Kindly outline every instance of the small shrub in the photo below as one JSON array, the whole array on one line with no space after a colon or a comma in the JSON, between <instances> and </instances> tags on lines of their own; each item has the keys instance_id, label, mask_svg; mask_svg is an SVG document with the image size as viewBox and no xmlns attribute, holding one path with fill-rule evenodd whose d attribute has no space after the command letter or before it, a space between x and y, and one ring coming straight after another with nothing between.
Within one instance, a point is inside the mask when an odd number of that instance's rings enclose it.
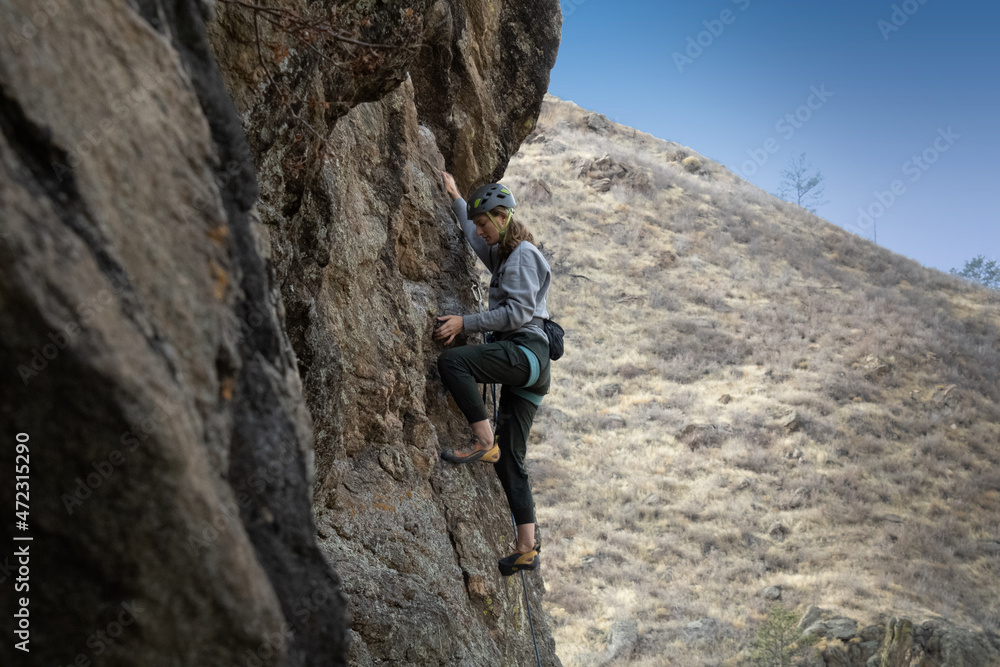
<instances>
[{"instance_id":1,"label":"small shrub","mask_svg":"<svg viewBox=\"0 0 1000 667\"><path fill-rule=\"evenodd\" d=\"M660 286L653 286L649 292L649 306L655 310L665 310L669 312L676 312L682 308L682 304L672 291L667 290Z\"/></svg>"},{"instance_id":2,"label":"small shrub","mask_svg":"<svg viewBox=\"0 0 1000 667\"><path fill-rule=\"evenodd\" d=\"M878 387L866 379L859 372L851 371L835 377L831 379L826 389L829 396L839 402L851 400L858 398L866 402L872 402L878 400L880 393Z\"/></svg>"},{"instance_id":3,"label":"small shrub","mask_svg":"<svg viewBox=\"0 0 1000 667\"><path fill-rule=\"evenodd\" d=\"M798 617L795 613L780 606L773 606L769 611L766 619L758 628L754 637L751 641L751 650L748 663L756 667L787 667L792 665L794 660L802 655L816 639L811 637L802 637L797 628Z\"/></svg>"},{"instance_id":4,"label":"small shrub","mask_svg":"<svg viewBox=\"0 0 1000 667\"><path fill-rule=\"evenodd\" d=\"M702 162L695 156L689 156L685 158L680 162L689 173L697 173L702 170Z\"/></svg>"}]
</instances>

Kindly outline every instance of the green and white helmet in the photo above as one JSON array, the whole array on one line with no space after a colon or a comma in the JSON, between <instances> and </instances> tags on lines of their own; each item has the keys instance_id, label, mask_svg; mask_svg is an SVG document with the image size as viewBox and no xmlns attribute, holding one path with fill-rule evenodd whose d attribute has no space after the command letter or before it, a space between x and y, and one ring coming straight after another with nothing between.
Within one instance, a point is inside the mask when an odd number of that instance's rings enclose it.
<instances>
[{"instance_id":1,"label":"green and white helmet","mask_svg":"<svg viewBox=\"0 0 1000 667\"><path fill-rule=\"evenodd\" d=\"M467 202L467 218L471 219L476 215L482 213L488 213L498 206L502 206L512 210L516 205L513 195L509 189L500 183L492 183L482 186L474 191Z\"/></svg>"}]
</instances>

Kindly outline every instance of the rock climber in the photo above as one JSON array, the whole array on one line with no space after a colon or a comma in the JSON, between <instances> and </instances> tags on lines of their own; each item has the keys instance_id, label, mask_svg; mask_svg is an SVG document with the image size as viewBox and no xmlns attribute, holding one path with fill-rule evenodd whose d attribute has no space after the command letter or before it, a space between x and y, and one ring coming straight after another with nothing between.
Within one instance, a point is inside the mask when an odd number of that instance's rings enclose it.
<instances>
[{"instance_id":1,"label":"rock climber","mask_svg":"<svg viewBox=\"0 0 1000 667\"><path fill-rule=\"evenodd\" d=\"M536 410L550 385L549 344L543 325L548 316L546 298L552 271L526 226L514 216L515 200L509 189L498 183L485 184L473 193L468 204L462 198L451 174L442 171L446 191L453 199L452 207L470 245L491 273L488 312L438 317L433 337L449 345L460 332L492 332L493 341L478 345L466 345L444 350L437 361L442 380L469 422L473 433L471 443L464 448L441 453L444 459L455 463L492 462L513 514L517 537L514 552L498 561L503 576L537 568L539 561L535 535L535 508L525 460L526 444ZM478 383L502 384L494 437L485 407L478 392Z\"/></svg>"}]
</instances>

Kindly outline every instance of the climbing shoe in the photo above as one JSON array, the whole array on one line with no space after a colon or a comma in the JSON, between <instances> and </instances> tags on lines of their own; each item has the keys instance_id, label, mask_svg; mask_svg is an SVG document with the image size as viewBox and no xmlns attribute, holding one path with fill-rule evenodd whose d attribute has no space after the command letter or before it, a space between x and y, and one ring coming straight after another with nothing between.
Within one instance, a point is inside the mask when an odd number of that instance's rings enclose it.
<instances>
[{"instance_id":1,"label":"climbing shoe","mask_svg":"<svg viewBox=\"0 0 1000 667\"><path fill-rule=\"evenodd\" d=\"M500 453L499 446L495 444L490 448L486 448L481 440L474 435L472 445L483 445L483 446L474 450L469 454L463 456L459 455L453 450L446 451L441 453L441 458L448 461L456 463L466 463L478 461L489 463L496 463L500 457Z\"/></svg>"},{"instance_id":2,"label":"climbing shoe","mask_svg":"<svg viewBox=\"0 0 1000 667\"><path fill-rule=\"evenodd\" d=\"M519 571L524 570L534 571L538 567L540 559L537 548L525 553L515 552L504 558L498 560L498 564L500 571L503 576L510 576Z\"/></svg>"}]
</instances>

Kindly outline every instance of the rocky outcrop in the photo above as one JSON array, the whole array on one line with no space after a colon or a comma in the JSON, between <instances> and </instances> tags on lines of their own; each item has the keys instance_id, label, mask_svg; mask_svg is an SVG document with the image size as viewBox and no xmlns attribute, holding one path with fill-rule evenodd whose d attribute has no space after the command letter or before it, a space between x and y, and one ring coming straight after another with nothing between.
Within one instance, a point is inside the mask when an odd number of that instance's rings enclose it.
<instances>
[{"instance_id":1,"label":"rocky outcrop","mask_svg":"<svg viewBox=\"0 0 1000 667\"><path fill-rule=\"evenodd\" d=\"M978 632L952 624L942 619L930 619L918 624L905 617L891 617L887 623L868 626L859 630L857 621L812 605L799 623L797 628L804 634L826 639L815 650L811 663L821 667L908 667L915 664L923 667L1000 666L1000 637L992 633Z\"/></svg>"},{"instance_id":2,"label":"rocky outcrop","mask_svg":"<svg viewBox=\"0 0 1000 667\"><path fill-rule=\"evenodd\" d=\"M535 657L519 579L501 579L495 565L512 534L506 502L490 467L442 468L437 453L464 440L468 428L441 386L435 360L443 348L430 339L435 316L476 310L474 259L461 236L440 182L440 169L452 170L463 189L501 176L512 153L533 128L558 44L559 14L556 2L441 2L392 2L377 10L353 4L333 7L338 33L353 40L330 46L336 63L321 58L286 26L265 20L243 7L222 4L211 31L226 82L239 109L261 181L261 210L315 434L316 466L315 505L321 546L340 575L353 619L351 663L361 665L387 660L408 664L529 664ZM531 576L529 594L543 661L555 664L554 647L541 613L541 577ZM322 21L305 3L280 3L287 16Z\"/></svg>"},{"instance_id":3,"label":"rocky outcrop","mask_svg":"<svg viewBox=\"0 0 1000 667\"><path fill-rule=\"evenodd\" d=\"M647 194L651 192L652 188L650 179L647 173L637 167L619 162L607 155L600 158L586 161L582 166L578 176L599 192L608 192L613 185L622 185L633 190Z\"/></svg>"},{"instance_id":4,"label":"rocky outcrop","mask_svg":"<svg viewBox=\"0 0 1000 667\"><path fill-rule=\"evenodd\" d=\"M3 25L18 31L0 45L0 203L4 236L0 251L0 366L6 375L0 391L0 430L10 442L20 432L30 448L30 511L23 531L30 553L30 654L5 641L0 651L2 664L219 665L255 660L266 665L342 665L347 637L338 580L316 545L309 482L311 435L292 348L282 327L280 298L262 256L252 212L257 193L252 164L235 111L211 58L200 3L37 3L16 0L2 5ZM14 446L0 449L5 471L14 467ZM12 618L16 595L3 595L4 618ZM13 487L3 484L4 503L14 507Z\"/></svg>"},{"instance_id":5,"label":"rocky outcrop","mask_svg":"<svg viewBox=\"0 0 1000 667\"><path fill-rule=\"evenodd\" d=\"M891 618L887 624L882 644L877 654L866 663L872 667L893 667L917 664L928 667L945 666L951 667L992 666L1000 665L1000 637L976 632L953 625L941 619L932 619L916 625L907 618Z\"/></svg>"},{"instance_id":6,"label":"rocky outcrop","mask_svg":"<svg viewBox=\"0 0 1000 667\"><path fill-rule=\"evenodd\" d=\"M638 639L638 629L637 622L633 619L621 619L614 622L608 634L608 646L605 661L609 663L619 659L627 659L633 652Z\"/></svg>"},{"instance_id":7,"label":"rocky outcrop","mask_svg":"<svg viewBox=\"0 0 1000 667\"><path fill-rule=\"evenodd\" d=\"M607 118L603 114L591 112L583 117L583 121L585 125L589 130L601 135L605 135L615 130Z\"/></svg>"},{"instance_id":8,"label":"rocky outcrop","mask_svg":"<svg viewBox=\"0 0 1000 667\"><path fill-rule=\"evenodd\" d=\"M278 3L272 8L233 2L32 3L13 0L0 8L4 26L14 26L0 47L0 301L1 433L27 433L31 472L31 655L0 648L2 664L324 665L351 664L527 664L535 658L519 579L501 579L494 563L511 534L503 495L489 467L442 469L436 451L464 437L465 426L436 379L430 325L435 314L474 310L472 262L455 228L436 170L450 167L463 189L498 176L534 123L559 41L558 3L488 2ZM542 580L533 574L527 587L543 664L558 664L541 608ZM4 614L13 618L15 596L3 595ZM0 457L9 471L15 463L12 445ZM4 501L14 506L13 490L4 484Z\"/></svg>"}]
</instances>

